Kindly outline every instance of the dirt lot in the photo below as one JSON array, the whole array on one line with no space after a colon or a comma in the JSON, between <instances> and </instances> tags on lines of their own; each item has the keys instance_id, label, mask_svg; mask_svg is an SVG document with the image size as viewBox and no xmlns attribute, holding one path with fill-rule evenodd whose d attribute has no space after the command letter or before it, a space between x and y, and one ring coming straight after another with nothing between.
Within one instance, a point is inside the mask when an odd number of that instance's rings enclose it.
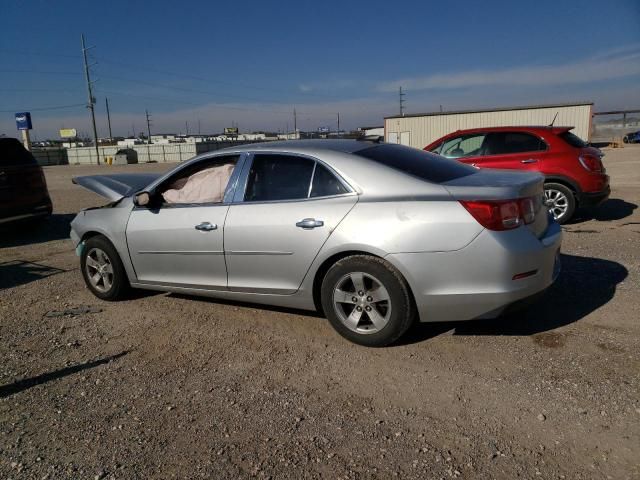
<instances>
[{"instance_id":1,"label":"dirt lot","mask_svg":"<svg viewBox=\"0 0 640 480\"><path fill-rule=\"evenodd\" d=\"M522 314L501 321L418 325L402 345L377 350L351 345L337 335L325 319L308 313L173 295L144 293L122 303L99 302L84 286L68 234L70 220L79 209L103 203L100 198L70 183L71 176L108 171L160 171L171 167L163 164L122 167L48 167L46 173L56 213L41 229L23 232L0 230L0 478L274 478L640 478L640 247L640 147L606 151L605 164L612 177L613 197L593 215L565 227L562 276L543 300ZM98 307L99 312L49 317L44 314L82 306Z\"/></svg>"}]
</instances>

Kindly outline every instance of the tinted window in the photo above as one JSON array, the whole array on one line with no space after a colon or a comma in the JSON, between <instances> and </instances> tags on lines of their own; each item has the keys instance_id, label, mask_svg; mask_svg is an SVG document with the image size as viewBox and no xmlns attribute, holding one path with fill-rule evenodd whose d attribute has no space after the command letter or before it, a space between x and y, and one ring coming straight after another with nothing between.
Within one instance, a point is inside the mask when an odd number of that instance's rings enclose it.
<instances>
[{"instance_id":1,"label":"tinted window","mask_svg":"<svg viewBox=\"0 0 640 480\"><path fill-rule=\"evenodd\" d=\"M486 134L481 133L479 134L472 134L455 137L444 142L440 151L440 154L448 158L459 158L480 155L481 148Z\"/></svg>"},{"instance_id":2,"label":"tinted window","mask_svg":"<svg viewBox=\"0 0 640 480\"><path fill-rule=\"evenodd\" d=\"M2 138L0 141L0 165L32 165L36 163L34 158L30 152L28 152L18 140L13 138Z\"/></svg>"},{"instance_id":3,"label":"tinted window","mask_svg":"<svg viewBox=\"0 0 640 480\"><path fill-rule=\"evenodd\" d=\"M349 192L336 176L325 167L319 163L316 163L316 168L313 175L313 179L310 197L317 197L337 195Z\"/></svg>"},{"instance_id":4,"label":"tinted window","mask_svg":"<svg viewBox=\"0 0 640 480\"><path fill-rule=\"evenodd\" d=\"M245 194L245 201L265 201L282 200L303 199L308 197L314 162L309 159L294 156L258 154L254 156Z\"/></svg>"},{"instance_id":5,"label":"tinted window","mask_svg":"<svg viewBox=\"0 0 640 480\"><path fill-rule=\"evenodd\" d=\"M578 148L583 148L588 146L588 143L584 141L579 137L569 131L566 131L557 136L561 138L567 143L572 146Z\"/></svg>"},{"instance_id":6,"label":"tinted window","mask_svg":"<svg viewBox=\"0 0 640 480\"><path fill-rule=\"evenodd\" d=\"M420 150L404 146L387 144L373 147L358 151L354 154L377 162L402 172L430 182L439 183L448 181L475 173L477 170L473 167Z\"/></svg>"},{"instance_id":7,"label":"tinted window","mask_svg":"<svg viewBox=\"0 0 640 480\"><path fill-rule=\"evenodd\" d=\"M498 133L492 133L488 134L483 147L484 155L511 154L546 150L546 145L543 140L531 134L519 132L500 132Z\"/></svg>"}]
</instances>

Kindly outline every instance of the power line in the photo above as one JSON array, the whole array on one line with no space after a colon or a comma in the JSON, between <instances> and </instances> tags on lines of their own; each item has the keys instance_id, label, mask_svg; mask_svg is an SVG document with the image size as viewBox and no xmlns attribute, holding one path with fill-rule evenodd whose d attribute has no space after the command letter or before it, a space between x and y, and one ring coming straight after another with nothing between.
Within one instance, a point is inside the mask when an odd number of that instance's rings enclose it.
<instances>
[{"instance_id":1,"label":"power line","mask_svg":"<svg viewBox=\"0 0 640 480\"><path fill-rule=\"evenodd\" d=\"M57 106L45 107L31 108L27 108L21 107L13 109L5 110L0 110L0 112L4 113L22 111L42 111L51 110L64 109L71 108L86 107L86 103L80 103L82 104L77 104Z\"/></svg>"}]
</instances>

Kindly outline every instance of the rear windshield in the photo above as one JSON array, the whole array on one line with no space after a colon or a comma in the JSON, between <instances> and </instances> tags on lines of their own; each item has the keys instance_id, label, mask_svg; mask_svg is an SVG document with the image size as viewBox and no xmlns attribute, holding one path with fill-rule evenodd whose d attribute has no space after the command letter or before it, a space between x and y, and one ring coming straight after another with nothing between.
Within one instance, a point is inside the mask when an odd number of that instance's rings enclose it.
<instances>
[{"instance_id":1,"label":"rear windshield","mask_svg":"<svg viewBox=\"0 0 640 480\"><path fill-rule=\"evenodd\" d=\"M364 157L405 173L433 183L443 183L478 172L475 168L456 161L447 159L438 155L413 148L399 145L387 144L373 147L354 152L358 156Z\"/></svg>"},{"instance_id":2,"label":"rear windshield","mask_svg":"<svg viewBox=\"0 0 640 480\"><path fill-rule=\"evenodd\" d=\"M588 143L584 141L579 137L569 131L567 131L557 135L561 138L567 143L572 146L578 148L583 148L588 146Z\"/></svg>"},{"instance_id":3,"label":"rear windshield","mask_svg":"<svg viewBox=\"0 0 640 480\"><path fill-rule=\"evenodd\" d=\"M28 152L18 140L13 138L0 138L0 165L8 166L9 165L32 165L36 163L35 159L30 152Z\"/></svg>"}]
</instances>

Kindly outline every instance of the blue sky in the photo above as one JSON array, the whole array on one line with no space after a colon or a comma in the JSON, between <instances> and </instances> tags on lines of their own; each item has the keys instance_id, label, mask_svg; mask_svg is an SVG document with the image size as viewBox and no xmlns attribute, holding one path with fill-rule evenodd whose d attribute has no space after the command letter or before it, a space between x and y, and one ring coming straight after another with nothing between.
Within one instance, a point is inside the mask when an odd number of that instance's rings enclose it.
<instances>
[{"instance_id":1,"label":"blue sky","mask_svg":"<svg viewBox=\"0 0 640 480\"><path fill-rule=\"evenodd\" d=\"M338 112L344 128L381 124L384 116L398 113L398 85L406 91L406 112L503 106L592 100L597 110L640 108L640 0L515 2L509 1L302 2L122 1L2 1L0 24L0 134L16 135L13 111L31 110L37 138L53 137L62 126L89 132L89 116L82 104L86 102L79 37L84 32L91 49L100 136L107 136L104 97L109 97L115 136L143 130L145 107L152 113L154 131L184 132L188 121L190 131L215 132L236 122L242 131L293 129L293 107L298 111L298 127L309 130L335 125Z\"/></svg>"}]
</instances>

